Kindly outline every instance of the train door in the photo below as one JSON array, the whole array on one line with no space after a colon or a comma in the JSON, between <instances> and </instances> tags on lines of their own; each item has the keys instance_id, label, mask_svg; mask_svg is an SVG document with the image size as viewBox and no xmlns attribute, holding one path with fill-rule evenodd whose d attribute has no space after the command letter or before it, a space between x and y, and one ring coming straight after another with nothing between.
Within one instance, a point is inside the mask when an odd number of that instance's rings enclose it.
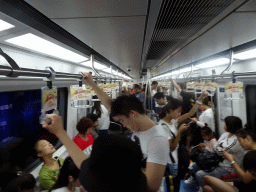
<instances>
[{"instance_id":1,"label":"train door","mask_svg":"<svg viewBox=\"0 0 256 192\"><path fill-rule=\"evenodd\" d=\"M246 100L247 116L247 124L250 126L254 129L255 129L256 123L256 85L247 85L245 90L246 94Z\"/></svg>"}]
</instances>

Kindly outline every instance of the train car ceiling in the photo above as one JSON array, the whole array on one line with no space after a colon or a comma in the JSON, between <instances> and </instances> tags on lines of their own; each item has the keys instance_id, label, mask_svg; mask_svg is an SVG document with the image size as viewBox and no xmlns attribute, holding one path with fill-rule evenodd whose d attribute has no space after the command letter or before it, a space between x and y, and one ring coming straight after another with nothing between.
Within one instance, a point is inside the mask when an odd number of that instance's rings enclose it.
<instances>
[{"instance_id":1,"label":"train car ceiling","mask_svg":"<svg viewBox=\"0 0 256 192\"><path fill-rule=\"evenodd\" d=\"M190 63L221 52L255 39L252 35L253 22L256 20L253 15L249 15L255 11L255 1L243 0L224 0L207 1L197 0L193 1L189 0L182 1L178 0L171 1L153 0L138 1L134 0L127 1L107 0L109 1L96 0L92 1L48 0L43 1L37 0L27 0L23 1L7 0L0 1L1 16L5 17L9 16L6 22L12 18L26 29L25 31L20 30L15 33L6 34L9 38L14 37L20 34L24 34L27 30L31 32L31 28L42 36L46 36L52 40L49 41L67 46L67 48L88 58L93 54L98 62L108 67L112 65L114 70L119 70L124 74L136 79L140 78L147 73L147 69L151 69L152 75L158 75L169 70L184 66ZM248 31L243 31L243 38L232 29L243 28L243 23L247 24ZM13 28L6 31L11 32ZM250 20L251 23L244 22ZM212 46L212 50L208 49ZM127 68L131 68L130 72ZM0 42L6 44L6 42Z\"/></svg>"}]
</instances>

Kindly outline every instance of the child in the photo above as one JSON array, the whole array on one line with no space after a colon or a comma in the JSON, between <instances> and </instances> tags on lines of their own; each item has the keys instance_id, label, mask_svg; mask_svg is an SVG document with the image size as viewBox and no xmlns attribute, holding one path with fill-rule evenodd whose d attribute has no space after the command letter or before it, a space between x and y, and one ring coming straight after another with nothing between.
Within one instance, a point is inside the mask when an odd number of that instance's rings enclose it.
<instances>
[{"instance_id":1,"label":"child","mask_svg":"<svg viewBox=\"0 0 256 192\"><path fill-rule=\"evenodd\" d=\"M213 133L211 129L211 128L208 127L206 123L205 126L206 127L201 128L201 133L203 140L204 138L204 143L200 143L198 146L200 150L210 150L208 151L214 152L214 148L213 147L217 140L214 138Z\"/></svg>"},{"instance_id":2,"label":"child","mask_svg":"<svg viewBox=\"0 0 256 192\"><path fill-rule=\"evenodd\" d=\"M90 134L92 130L93 125L93 121L90 119L86 117L84 117L80 119L76 126L77 131L79 132L75 138L74 137L74 142L78 145L81 150L84 150L90 146L94 143L94 140L91 134Z\"/></svg>"},{"instance_id":3,"label":"child","mask_svg":"<svg viewBox=\"0 0 256 192\"><path fill-rule=\"evenodd\" d=\"M198 150L202 151L207 150L213 152L215 152L213 147L214 145L217 141L214 137L211 128L208 127L206 123L205 126L206 127L201 128L201 133L203 140L204 138L204 143L202 143L198 144L196 148L194 148L193 152L196 152ZM190 177L183 182L186 184L190 184L195 181L196 181L194 176L193 175L193 171L190 175ZM193 167L192 168L193 170Z\"/></svg>"},{"instance_id":4,"label":"child","mask_svg":"<svg viewBox=\"0 0 256 192\"><path fill-rule=\"evenodd\" d=\"M52 144L46 140L40 140L36 142L34 149L36 150L37 154L37 156L41 158L42 159L44 163L39 173L39 180L43 189L47 189L47 190L51 189L57 180L58 174L59 176L61 166L63 165L64 161L62 158L58 157L58 159L52 158L53 154L56 150Z\"/></svg>"}]
</instances>

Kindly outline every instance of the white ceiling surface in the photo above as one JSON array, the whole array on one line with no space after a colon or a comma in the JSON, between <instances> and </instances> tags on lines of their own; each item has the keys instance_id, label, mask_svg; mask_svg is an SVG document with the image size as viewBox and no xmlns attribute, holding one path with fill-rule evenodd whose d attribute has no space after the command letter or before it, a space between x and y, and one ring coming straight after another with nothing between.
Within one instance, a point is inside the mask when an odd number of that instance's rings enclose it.
<instances>
[{"instance_id":1,"label":"white ceiling surface","mask_svg":"<svg viewBox=\"0 0 256 192\"><path fill-rule=\"evenodd\" d=\"M256 0L251 1L242 7L215 26L183 49L165 62L157 71L158 74L165 72L165 71L173 69L207 57L231 48L245 43L256 39L256 33L255 35L256 25L256 13L255 15L256 7Z\"/></svg>"},{"instance_id":2,"label":"white ceiling surface","mask_svg":"<svg viewBox=\"0 0 256 192\"><path fill-rule=\"evenodd\" d=\"M124 1L112 0L86 0L82 1L72 0L47 0L43 1L39 0L27 0L25 1L70 33L102 55L125 71L127 72L127 68L128 66L132 67L132 71L129 74L135 78L139 78L139 73L143 43L145 23L146 19L148 2L145 0L128 0Z\"/></svg>"}]
</instances>

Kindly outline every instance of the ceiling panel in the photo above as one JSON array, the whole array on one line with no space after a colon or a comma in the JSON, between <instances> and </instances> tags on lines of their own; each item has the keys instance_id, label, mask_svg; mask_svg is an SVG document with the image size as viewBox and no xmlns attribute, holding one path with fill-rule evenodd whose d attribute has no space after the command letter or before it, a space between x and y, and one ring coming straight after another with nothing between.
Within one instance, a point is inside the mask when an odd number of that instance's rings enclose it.
<instances>
[{"instance_id":1,"label":"ceiling panel","mask_svg":"<svg viewBox=\"0 0 256 192\"><path fill-rule=\"evenodd\" d=\"M132 70L129 74L137 76L139 75L138 71L140 66L142 47L143 43L145 20L145 16L137 16L139 17L125 18L121 18L117 17L113 18L97 18L69 19L56 20L54 18L53 21L75 36L89 46L107 58L122 69L126 71L128 66L132 67Z\"/></svg>"},{"instance_id":2,"label":"ceiling panel","mask_svg":"<svg viewBox=\"0 0 256 192\"><path fill-rule=\"evenodd\" d=\"M98 17L121 16L128 16L147 15L147 0L78 0L43 0L45 1L39 0L24 0L45 15L50 18L86 17Z\"/></svg>"}]
</instances>

